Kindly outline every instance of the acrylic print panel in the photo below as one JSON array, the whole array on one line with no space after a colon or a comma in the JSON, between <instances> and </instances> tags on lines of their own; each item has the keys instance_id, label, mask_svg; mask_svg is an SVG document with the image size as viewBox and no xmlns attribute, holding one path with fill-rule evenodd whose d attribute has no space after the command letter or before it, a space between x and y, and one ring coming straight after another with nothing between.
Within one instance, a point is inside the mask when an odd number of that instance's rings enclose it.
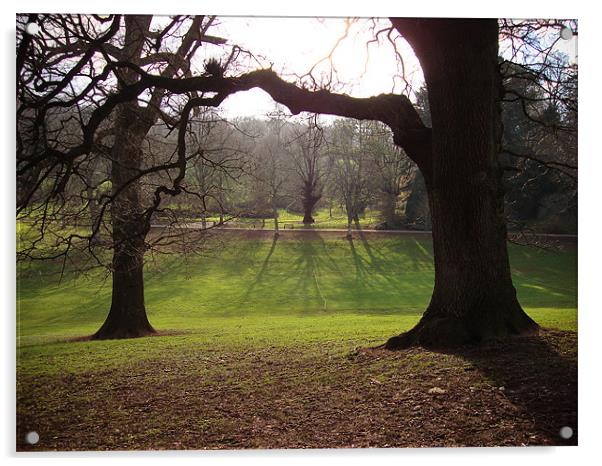
<instances>
[{"instance_id":1,"label":"acrylic print panel","mask_svg":"<svg viewBox=\"0 0 602 466\"><path fill-rule=\"evenodd\" d=\"M577 178L577 20L401 19L21 14L16 17L17 41L17 451L513 446L577 444L576 182Z\"/></svg>"}]
</instances>

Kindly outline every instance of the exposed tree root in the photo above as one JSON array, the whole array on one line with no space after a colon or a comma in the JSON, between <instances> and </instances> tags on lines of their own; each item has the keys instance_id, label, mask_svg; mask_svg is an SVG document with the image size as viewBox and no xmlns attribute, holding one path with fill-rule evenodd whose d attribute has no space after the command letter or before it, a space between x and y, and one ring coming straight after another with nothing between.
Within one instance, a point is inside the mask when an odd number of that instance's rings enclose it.
<instances>
[{"instance_id":1,"label":"exposed tree root","mask_svg":"<svg viewBox=\"0 0 602 466\"><path fill-rule=\"evenodd\" d=\"M399 335L392 337L383 345L386 349L395 350L418 346L430 348L447 348L478 344L488 341L502 339L513 336L538 334L540 328L522 309L518 308L501 315L497 315L480 318L471 315L459 317L434 316L427 311L418 324L410 330Z\"/></svg>"},{"instance_id":2,"label":"exposed tree root","mask_svg":"<svg viewBox=\"0 0 602 466\"><path fill-rule=\"evenodd\" d=\"M126 323L109 318L97 332L90 337L93 340L123 339L144 337L158 333L151 325L146 318L132 322Z\"/></svg>"}]
</instances>

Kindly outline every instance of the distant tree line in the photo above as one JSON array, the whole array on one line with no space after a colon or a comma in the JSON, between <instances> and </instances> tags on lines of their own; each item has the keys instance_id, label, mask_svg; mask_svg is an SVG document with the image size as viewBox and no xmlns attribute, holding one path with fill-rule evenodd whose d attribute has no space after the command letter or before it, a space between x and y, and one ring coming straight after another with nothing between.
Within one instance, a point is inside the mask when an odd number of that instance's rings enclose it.
<instances>
[{"instance_id":1,"label":"distant tree line","mask_svg":"<svg viewBox=\"0 0 602 466\"><path fill-rule=\"evenodd\" d=\"M203 175L205 191L211 186L212 194L202 201L191 195L182 195L175 199L182 213L198 218L207 215L219 215L221 224L224 218L249 217L273 219L275 228L279 230L278 211L284 209L303 215L303 224L313 224L316 208L335 208L346 215L349 229L368 208L378 213L380 220L375 228L392 229L430 229L430 216L426 190L423 179L415 165L394 142L390 130L381 123L341 118L329 121L321 120L315 115L292 119L281 111L268 118L243 118L215 123L212 134L206 125L201 129L207 134L201 145L217 152L238 146L240 166L235 177L220 170L210 170L204 160L194 162L190 177ZM574 170L577 155L576 134L576 115L572 110L559 108L548 101L533 101L530 107L536 121L525 115L520 101L509 98L503 101L502 119L504 127L501 159L505 189L505 213L510 229L557 233L576 233L577 188ZM430 124L426 89L422 87L417 93L416 106L426 123ZM510 86L526 85L535 96L533 85L508 76L506 83ZM561 123L570 126L572 131L562 131L554 127Z\"/></svg>"}]
</instances>

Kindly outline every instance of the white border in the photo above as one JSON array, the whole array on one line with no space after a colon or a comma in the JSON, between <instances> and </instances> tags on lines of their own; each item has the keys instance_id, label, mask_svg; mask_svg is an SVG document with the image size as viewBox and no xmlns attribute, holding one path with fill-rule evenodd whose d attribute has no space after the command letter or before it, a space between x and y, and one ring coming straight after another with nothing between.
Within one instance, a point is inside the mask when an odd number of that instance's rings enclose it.
<instances>
[{"instance_id":1,"label":"white border","mask_svg":"<svg viewBox=\"0 0 602 466\"><path fill-rule=\"evenodd\" d=\"M587 464L593 462L599 440L601 412L599 392L602 386L596 340L601 327L598 269L601 259L600 251L599 192L596 188L602 175L602 168L598 138L600 130L593 125L600 120L599 78L602 74L600 68L597 14L590 2L503 0L496 4L460 0L435 2L399 0L344 1L308 0L299 1L187 0L136 3L119 0L102 0L92 8L80 0L57 1L21 0L13 8L2 3L2 30L5 72L1 76L5 107L0 113L4 152L1 157L3 182L1 186L0 217L2 221L0 232L2 275L0 282L5 305L2 309L4 340L2 344L3 380L0 384L4 405L0 435L3 454L11 465L15 461L14 446L15 320L14 223L13 210L15 194L14 171L14 84L15 51L14 14L18 12L143 13L169 14L180 13L206 13L227 15L346 16L406 16L537 17L579 18L579 62L581 74L579 85L580 114L579 253L579 441L580 447L516 449L512 448L401 450L238 451L226 452L132 453L68 453L19 455L21 464L30 464L40 459L49 464L78 463L84 458L87 464L109 459L116 464L126 464L138 457L147 464L162 464L169 461L210 464L230 464L244 462L250 464L305 464L309 461L318 464L350 464L415 462L422 466L431 464L462 465L503 465L542 461L548 465Z\"/></svg>"}]
</instances>

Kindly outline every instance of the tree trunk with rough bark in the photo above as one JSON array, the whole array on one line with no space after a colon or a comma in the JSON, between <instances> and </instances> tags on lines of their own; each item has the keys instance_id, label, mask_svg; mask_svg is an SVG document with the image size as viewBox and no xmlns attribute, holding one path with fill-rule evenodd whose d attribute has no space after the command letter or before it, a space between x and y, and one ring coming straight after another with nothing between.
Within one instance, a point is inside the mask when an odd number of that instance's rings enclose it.
<instances>
[{"instance_id":1,"label":"tree trunk with rough bark","mask_svg":"<svg viewBox=\"0 0 602 466\"><path fill-rule=\"evenodd\" d=\"M433 127L432 136L432 160L430 172L424 173L431 213L435 272L435 285L430 304L419 323L411 330L388 341L385 346L392 349L418 344L426 346L453 346L477 342L488 339L537 332L538 326L521 308L511 279L503 205L503 192L498 157L501 130L499 109L500 81L497 65L498 49L497 20L426 20L422 25L408 24L411 20L401 20L394 23L409 41L421 62L428 88Z\"/></svg>"},{"instance_id":2,"label":"tree trunk with rough bark","mask_svg":"<svg viewBox=\"0 0 602 466\"><path fill-rule=\"evenodd\" d=\"M143 255L144 241L128 241L120 247L116 247L113 259L113 282L111 307L107 319L99 330L93 335L93 339L112 339L140 337L156 333L147 317L144 300L143 265Z\"/></svg>"},{"instance_id":3,"label":"tree trunk with rough bark","mask_svg":"<svg viewBox=\"0 0 602 466\"><path fill-rule=\"evenodd\" d=\"M151 334L155 332L148 320L144 303L143 260L145 249L145 237L148 230L147 223L143 217L140 196L140 182L132 180L141 167L142 151L142 141L146 132L137 126L137 103L128 103L122 105L118 113L114 148L112 152L112 165L111 176L114 192L121 190L111 205L113 248L112 270L113 276L111 308L104 324L93 336L94 339L130 338Z\"/></svg>"},{"instance_id":4,"label":"tree trunk with rough bark","mask_svg":"<svg viewBox=\"0 0 602 466\"><path fill-rule=\"evenodd\" d=\"M144 300L143 262L145 250L145 238L150 226L148 219L144 218L141 200L141 183L136 177L142 166L142 143L153 122L147 118L141 118L144 111L135 100L117 105L114 126L115 139L111 155L111 180L115 197L111 204L112 235L113 241L112 280L112 299L110 311L103 325L91 338L96 339L109 339L138 337L156 333L147 318ZM124 57L135 62L139 58L151 20L151 16L127 16ZM125 83L134 83L138 77L130 69L121 73Z\"/></svg>"}]
</instances>

